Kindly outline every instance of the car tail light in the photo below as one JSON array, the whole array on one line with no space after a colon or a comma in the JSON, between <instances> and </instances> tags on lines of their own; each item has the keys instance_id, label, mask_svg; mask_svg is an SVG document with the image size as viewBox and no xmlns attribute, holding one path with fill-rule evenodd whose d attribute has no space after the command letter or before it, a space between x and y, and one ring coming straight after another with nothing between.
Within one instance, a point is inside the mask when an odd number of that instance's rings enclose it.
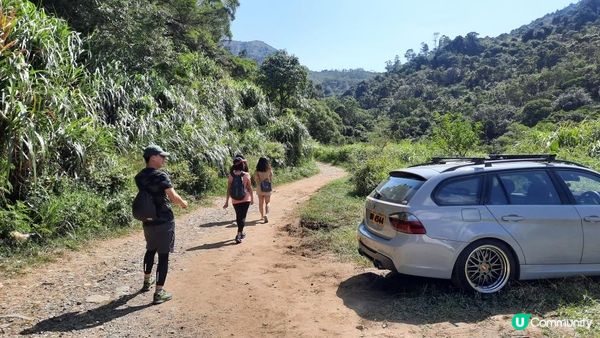
<instances>
[{"instance_id":1,"label":"car tail light","mask_svg":"<svg viewBox=\"0 0 600 338\"><path fill-rule=\"evenodd\" d=\"M426 234L426 230L423 225L417 217L410 213L405 212L398 213L389 215L389 220L391 225L396 231L409 234Z\"/></svg>"}]
</instances>

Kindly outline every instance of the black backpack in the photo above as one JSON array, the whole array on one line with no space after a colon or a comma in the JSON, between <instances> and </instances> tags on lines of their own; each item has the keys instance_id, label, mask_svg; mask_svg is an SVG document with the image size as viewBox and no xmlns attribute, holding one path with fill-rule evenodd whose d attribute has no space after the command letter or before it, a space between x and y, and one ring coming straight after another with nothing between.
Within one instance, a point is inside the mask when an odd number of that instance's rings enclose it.
<instances>
[{"instance_id":1,"label":"black backpack","mask_svg":"<svg viewBox=\"0 0 600 338\"><path fill-rule=\"evenodd\" d=\"M153 197L148 191L144 189L140 189L137 194L132 203L132 214L135 219L143 222L147 222L155 220L157 215L156 205L155 205Z\"/></svg>"},{"instance_id":2,"label":"black backpack","mask_svg":"<svg viewBox=\"0 0 600 338\"><path fill-rule=\"evenodd\" d=\"M262 192L271 192L272 190L272 185L270 181L271 180L267 180L269 179L265 180L260 183L260 187Z\"/></svg>"},{"instance_id":3,"label":"black backpack","mask_svg":"<svg viewBox=\"0 0 600 338\"><path fill-rule=\"evenodd\" d=\"M231 185L230 192L231 197L236 200L241 200L245 197L246 193L246 189L244 185L243 178L243 173L239 174L241 175L231 175L233 176L233 180Z\"/></svg>"}]
</instances>

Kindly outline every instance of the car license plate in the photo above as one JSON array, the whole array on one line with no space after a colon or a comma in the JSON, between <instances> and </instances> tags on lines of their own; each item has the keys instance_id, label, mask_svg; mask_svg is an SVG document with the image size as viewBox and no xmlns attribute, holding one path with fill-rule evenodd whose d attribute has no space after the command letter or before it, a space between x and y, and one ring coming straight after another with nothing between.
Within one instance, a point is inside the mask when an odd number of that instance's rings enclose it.
<instances>
[{"instance_id":1,"label":"car license plate","mask_svg":"<svg viewBox=\"0 0 600 338\"><path fill-rule=\"evenodd\" d=\"M372 223L381 226L379 227L383 226L385 220L385 216L371 211L369 213L369 219Z\"/></svg>"}]
</instances>

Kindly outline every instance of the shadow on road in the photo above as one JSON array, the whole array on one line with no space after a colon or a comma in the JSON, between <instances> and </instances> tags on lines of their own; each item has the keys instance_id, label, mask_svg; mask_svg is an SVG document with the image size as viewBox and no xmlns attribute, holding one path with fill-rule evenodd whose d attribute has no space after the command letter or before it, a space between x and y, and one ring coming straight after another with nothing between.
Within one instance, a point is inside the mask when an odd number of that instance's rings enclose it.
<instances>
[{"instance_id":1,"label":"shadow on road","mask_svg":"<svg viewBox=\"0 0 600 338\"><path fill-rule=\"evenodd\" d=\"M418 325L448 322L455 323L476 323L495 315L521 313L530 313L541 315L553 313L562 307L577 307L581 305L582 295L586 294L593 299L600 297L600 285L592 279L584 277L563 279L515 282L508 286L498 294L486 295L462 292L454 287L449 280L416 277L390 273L384 275L368 272L348 278L340 284L336 293L348 308L352 309L361 317L369 320L394 322Z\"/></svg>"},{"instance_id":2,"label":"shadow on road","mask_svg":"<svg viewBox=\"0 0 600 338\"><path fill-rule=\"evenodd\" d=\"M237 227L235 220L229 220L225 221L211 222L199 225L199 227L208 227L221 226L226 225L226 228L230 228ZM246 222L246 226L254 226L257 224L263 224L262 219L260 223L258 219L253 221L248 221Z\"/></svg>"},{"instance_id":3,"label":"shadow on road","mask_svg":"<svg viewBox=\"0 0 600 338\"><path fill-rule=\"evenodd\" d=\"M102 325L115 319L126 315L133 312L141 310L153 304L150 303L137 306L125 306L126 303L141 293L139 291L135 293L123 296L109 303L94 309L89 310L85 312L72 312L49 318L37 323L36 325L20 332L23 335L35 334L45 332L66 332L82 330Z\"/></svg>"},{"instance_id":4,"label":"shadow on road","mask_svg":"<svg viewBox=\"0 0 600 338\"><path fill-rule=\"evenodd\" d=\"M259 223L258 219L253 221L246 221L245 226L255 226L258 224L264 224L263 223L262 221ZM230 224L225 228L237 228L237 225L234 220L234 222L230 222Z\"/></svg>"},{"instance_id":5,"label":"shadow on road","mask_svg":"<svg viewBox=\"0 0 600 338\"><path fill-rule=\"evenodd\" d=\"M211 222L199 225L199 227L209 227L218 226L227 225L231 224L235 222L235 220L226 220L228 221Z\"/></svg>"},{"instance_id":6,"label":"shadow on road","mask_svg":"<svg viewBox=\"0 0 600 338\"><path fill-rule=\"evenodd\" d=\"M231 240L227 240L213 243L208 243L198 246L187 249L186 251L208 250L213 249L220 248L225 246L236 245L235 241L233 239L229 239Z\"/></svg>"}]
</instances>

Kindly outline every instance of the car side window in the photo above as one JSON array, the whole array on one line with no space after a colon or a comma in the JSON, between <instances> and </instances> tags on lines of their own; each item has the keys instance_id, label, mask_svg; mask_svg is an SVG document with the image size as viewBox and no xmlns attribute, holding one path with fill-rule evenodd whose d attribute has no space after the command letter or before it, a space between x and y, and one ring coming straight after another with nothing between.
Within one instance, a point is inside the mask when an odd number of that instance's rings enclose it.
<instances>
[{"instance_id":1,"label":"car side window","mask_svg":"<svg viewBox=\"0 0 600 338\"><path fill-rule=\"evenodd\" d=\"M511 192L512 190L509 191L508 187L503 186L497 176L492 176L491 190L489 200L487 204L494 205L505 205L509 204L506 194Z\"/></svg>"},{"instance_id":2,"label":"car side window","mask_svg":"<svg viewBox=\"0 0 600 338\"><path fill-rule=\"evenodd\" d=\"M561 204L560 198L547 172L540 170L535 171L527 171L498 174L501 184L505 188L507 195L510 204L519 205L557 205Z\"/></svg>"},{"instance_id":3,"label":"car side window","mask_svg":"<svg viewBox=\"0 0 600 338\"><path fill-rule=\"evenodd\" d=\"M563 179L573 196L577 205L600 205L600 178L594 175L578 171L566 170L557 170L558 175Z\"/></svg>"},{"instance_id":4,"label":"car side window","mask_svg":"<svg viewBox=\"0 0 600 338\"><path fill-rule=\"evenodd\" d=\"M449 180L442 183L440 187L436 191L434 197L435 202L440 205L476 205L480 204L481 189L482 183L482 176L478 176L474 177L469 177Z\"/></svg>"}]
</instances>

